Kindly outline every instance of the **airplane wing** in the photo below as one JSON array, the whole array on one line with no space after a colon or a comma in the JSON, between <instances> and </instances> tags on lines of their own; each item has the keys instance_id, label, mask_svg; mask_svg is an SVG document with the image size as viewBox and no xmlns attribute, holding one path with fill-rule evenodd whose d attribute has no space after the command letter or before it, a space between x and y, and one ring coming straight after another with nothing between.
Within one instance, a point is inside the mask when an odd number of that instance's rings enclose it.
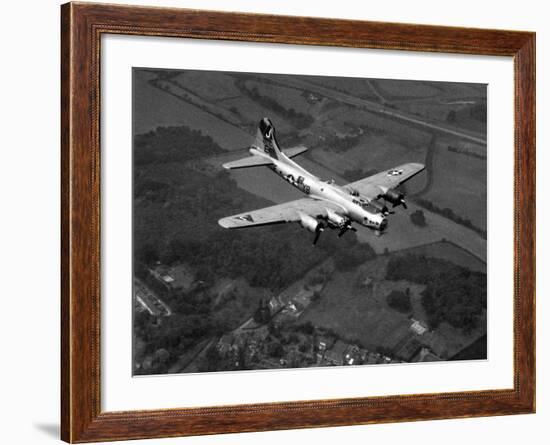
<instances>
[{"instance_id":1,"label":"airplane wing","mask_svg":"<svg viewBox=\"0 0 550 445\"><path fill-rule=\"evenodd\" d=\"M369 198L374 199L381 193L388 189L393 189L419 173L426 167L422 164L418 163L408 163L396 167L376 174L366 178L348 184L344 187L358 191L361 194Z\"/></svg>"},{"instance_id":2,"label":"airplane wing","mask_svg":"<svg viewBox=\"0 0 550 445\"><path fill-rule=\"evenodd\" d=\"M339 206L330 202L308 198L303 198L297 200L291 201L281 204L235 215L220 219L218 222L222 227L231 229L274 224L300 221L300 214L306 214L315 217L326 216L327 210L341 211Z\"/></svg>"},{"instance_id":3,"label":"airplane wing","mask_svg":"<svg viewBox=\"0 0 550 445\"><path fill-rule=\"evenodd\" d=\"M273 163L269 158L258 156L250 156L245 158L225 163L222 165L226 169L232 169L245 168L258 166L269 165Z\"/></svg>"}]
</instances>

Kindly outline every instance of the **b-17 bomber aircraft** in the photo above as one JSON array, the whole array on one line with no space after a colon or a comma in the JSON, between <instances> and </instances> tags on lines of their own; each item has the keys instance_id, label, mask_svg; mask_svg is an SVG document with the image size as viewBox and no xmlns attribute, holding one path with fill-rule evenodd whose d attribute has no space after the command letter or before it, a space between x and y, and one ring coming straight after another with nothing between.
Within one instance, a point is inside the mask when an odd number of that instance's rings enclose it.
<instances>
[{"instance_id":1,"label":"b-17 bomber aircraft","mask_svg":"<svg viewBox=\"0 0 550 445\"><path fill-rule=\"evenodd\" d=\"M417 163L408 163L343 186L336 185L334 180L324 181L310 173L291 159L305 152L308 148L301 146L281 150L276 139L274 126L268 118L264 118L260 121L255 142L249 149L251 156L224 164L223 168L232 169L266 166L308 196L303 198L277 205L222 218L218 222L222 227L232 229L292 222L297 222L305 229L315 234L313 244L317 242L321 233L326 228L337 229L339 238L349 230L356 231L352 224L356 223L373 231L377 235L383 234L388 225L387 216L391 213L387 206L387 201L395 207L401 205L406 209L404 194L395 188L425 169L425 165Z\"/></svg>"}]
</instances>

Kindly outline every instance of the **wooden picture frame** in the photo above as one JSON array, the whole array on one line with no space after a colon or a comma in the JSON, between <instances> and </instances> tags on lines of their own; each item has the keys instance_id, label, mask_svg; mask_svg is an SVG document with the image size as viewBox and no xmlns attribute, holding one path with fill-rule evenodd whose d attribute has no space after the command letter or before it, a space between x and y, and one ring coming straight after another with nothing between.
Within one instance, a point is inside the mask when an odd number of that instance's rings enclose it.
<instances>
[{"instance_id":1,"label":"wooden picture frame","mask_svg":"<svg viewBox=\"0 0 550 445\"><path fill-rule=\"evenodd\" d=\"M61 7L61 118L61 195L62 201L61 294L61 438L68 442L85 442L345 425L529 413L535 412L535 33L523 32L311 18L83 3L68 3ZM514 307L514 389L273 403L216 407L119 412L102 412L100 401L100 198L100 39L103 34L117 34L277 43L506 56L513 56L515 77Z\"/></svg>"}]
</instances>

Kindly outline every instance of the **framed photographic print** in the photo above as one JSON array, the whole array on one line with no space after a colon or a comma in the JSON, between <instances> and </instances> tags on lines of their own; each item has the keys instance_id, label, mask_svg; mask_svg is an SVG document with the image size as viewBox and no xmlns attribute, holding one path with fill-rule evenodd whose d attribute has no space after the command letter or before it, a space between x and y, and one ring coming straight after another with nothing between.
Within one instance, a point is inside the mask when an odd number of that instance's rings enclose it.
<instances>
[{"instance_id":1,"label":"framed photographic print","mask_svg":"<svg viewBox=\"0 0 550 445\"><path fill-rule=\"evenodd\" d=\"M535 37L533 33L145 7L67 3L62 8L62 439L69 443L526 413L535 411Z\"/></svg>"}]
</instances>

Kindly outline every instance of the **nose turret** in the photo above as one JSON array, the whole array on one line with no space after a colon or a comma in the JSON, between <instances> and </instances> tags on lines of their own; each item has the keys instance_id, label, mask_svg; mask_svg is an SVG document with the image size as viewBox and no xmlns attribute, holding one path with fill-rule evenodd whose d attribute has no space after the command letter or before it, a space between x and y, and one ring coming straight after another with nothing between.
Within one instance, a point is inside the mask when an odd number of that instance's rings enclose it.
<instances>
[{"instance_id":1,"label":"nose turret","mask_svg":"<svg viewBox=\"0 0 550 445\"><path fill-rule=\"evenodd\" d=\"M363 220L364 221L363 225L372 229L378 232L383 232L387 228L388 222L386 217L382 213L378 212L379 213L370 213L365 216Z\"/></svg>"}]
</instances>

